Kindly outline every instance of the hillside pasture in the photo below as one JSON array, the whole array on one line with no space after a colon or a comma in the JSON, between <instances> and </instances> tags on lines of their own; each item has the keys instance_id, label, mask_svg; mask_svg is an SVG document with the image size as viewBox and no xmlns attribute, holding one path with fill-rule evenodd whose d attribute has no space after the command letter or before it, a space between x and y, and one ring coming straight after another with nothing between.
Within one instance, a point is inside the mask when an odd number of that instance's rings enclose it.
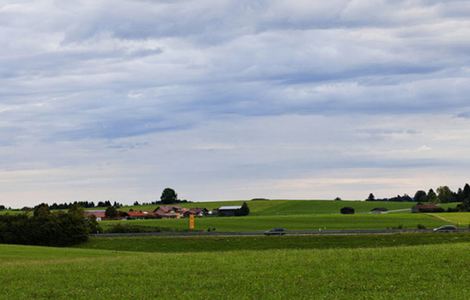
<instances>
[{"instance_id":1,"label":"hillside pasture","mask_svg":"<svg viewBox=\"0 0 470 300\"><path fill-rule=\"evenodd\" d=\"M435 214L437 218L438 217L449 222L449 223L453 223L461 227L469 227L470 225L470 212L460 212L458 213L441 213Z\"/></svg>"},{"instance_id":2,"label":"hillside pasture","mask_svg":"<svg viewBox=\"0 0 470 300\"><path fill-rule=\"evenodd\" d=\"M214 209L223 206L240 205L246 201L250 209L250 214L254 216L290 215L321 214L327 214L338 213L341 208L345 206L353 207L357 213L369 213L373 208L380 207L384 207L390 210L396 210L409 209L416 203L408 202L392 202L376 201L372 202L364 201L343 201L321 200L258 200L244 201L241 200L237 201L224 201L204 202L182 203L176 205L189 208L198 207L210 209ZM130 209L139 210L155 210L159 205L146 205L144 206L134 206L124 207L121 209L126 211Z\"/></svg>"}]
</instances>

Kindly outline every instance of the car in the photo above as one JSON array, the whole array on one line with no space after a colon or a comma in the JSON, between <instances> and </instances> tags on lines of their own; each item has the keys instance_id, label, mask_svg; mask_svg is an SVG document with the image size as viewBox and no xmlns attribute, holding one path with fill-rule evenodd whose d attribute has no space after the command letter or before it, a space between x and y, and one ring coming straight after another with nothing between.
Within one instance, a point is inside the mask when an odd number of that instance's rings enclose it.
<instances>
[{"instance_id":1,"label":"car","mask_svg":"<svg viewBox=\"0 0 470 300\"><path fill-rule=\"evenodd\" d=\"M457 227L453 225L444 225L437 228L434 228L433 231L436 232L452 232L457 230Z\"/></svg>"},{"instance_id":2,"label":"car","mask_svg":"<svg viewBox=\"0 0 470 300\"><path fill-rule=\"evenodd\" d=\"M274 228L264 232L265 235L284 235L286 234L286 230L283 228Z\"/></svg>"}]
</instances>

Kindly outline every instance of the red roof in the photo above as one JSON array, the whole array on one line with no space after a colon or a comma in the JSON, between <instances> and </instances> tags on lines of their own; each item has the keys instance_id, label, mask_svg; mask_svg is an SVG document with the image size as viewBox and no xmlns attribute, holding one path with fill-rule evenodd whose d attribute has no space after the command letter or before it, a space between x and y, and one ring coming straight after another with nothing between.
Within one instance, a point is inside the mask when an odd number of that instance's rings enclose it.
<instances>
[{"instance_id":1,"label":"red roof","mask_svg":"<svg viewBox=\"0 0 470 300\"><path fill-rule=\"evenodd\" d=\"M150 215L154 215L152 214L151 214L145 211L131 211L127 212L128 216L131 217L145 217Z\"/></svg>"},{"instance_id":2,"label":"red roof","mask_svg":"<svg viewBox=\"0 0 470 300\"><path fill-rule=\"evenodd\" d=\"M100 211L102 210L97 211L96 209L96 211L90 210L85 210L84 212L85 216L95 216L97 218L106 218L105 212L104 210Z\"/></svg>"}]
</instances>

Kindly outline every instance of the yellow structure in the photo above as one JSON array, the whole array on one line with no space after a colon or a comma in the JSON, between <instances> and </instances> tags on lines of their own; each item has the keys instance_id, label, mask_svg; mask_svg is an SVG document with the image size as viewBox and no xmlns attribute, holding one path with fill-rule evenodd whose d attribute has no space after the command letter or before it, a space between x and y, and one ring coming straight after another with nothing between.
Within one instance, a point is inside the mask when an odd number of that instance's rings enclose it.
<instances>
[{"instance_id":1,"label":"yellow structure","mask_svg":"<svg viewBox=\"0 0 470 300\"><path fill-rule=\"evenodd\" d=\"M194 230L195 226L195 216L192 214L190 214L189 217L189 230Z\"/></svg>"}]
</instances>

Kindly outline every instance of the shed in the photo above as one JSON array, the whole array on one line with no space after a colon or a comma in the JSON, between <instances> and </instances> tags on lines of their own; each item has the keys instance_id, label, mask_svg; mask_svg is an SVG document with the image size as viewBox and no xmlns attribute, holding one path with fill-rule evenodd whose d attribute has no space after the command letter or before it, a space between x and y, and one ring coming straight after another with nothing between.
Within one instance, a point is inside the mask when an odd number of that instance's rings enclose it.
<instances>
[{"instance_id":1,"label":"shed","mask_svg":"<svg viewBox=\"0 0 470 300\"><path fill-rule=\"evenodd\" d=\"M218 210L218 215L221 216L235 216L239 214L242 207L243 206L220 206Z\"/></svg>"}]
</instances>

